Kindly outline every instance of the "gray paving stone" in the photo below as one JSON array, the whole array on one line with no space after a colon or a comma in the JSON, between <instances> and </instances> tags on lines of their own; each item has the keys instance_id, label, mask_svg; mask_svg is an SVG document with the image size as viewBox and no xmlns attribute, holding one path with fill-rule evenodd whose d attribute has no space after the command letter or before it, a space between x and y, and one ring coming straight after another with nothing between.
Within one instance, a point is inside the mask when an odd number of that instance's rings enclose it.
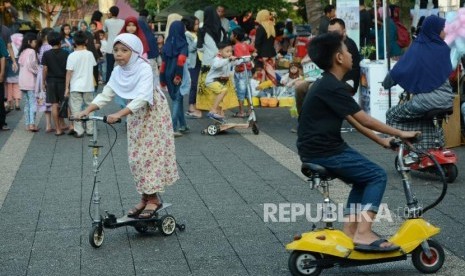
<instances>
[{"instance_id":1,"label":"gray paving stone","mask_svg":"<svg viewBox=\"0 0 465 276\"><path fill-rule=\"evenodd\" d=\"M31 258L28 269L28 274L33 275L80 275L80 247L70 247L65 250L37 250L33 249L31 254Z\"/></svg>"},{"instance_id":2,"label":"gray paving stone","mask_svg":"<svg viewBox=\"0 0 465 276\"><path fill-rule=\"evenodd\" d=\"M26 253L26 255L18 256L13 256L10 254L3 254L5 253L0 254L0 260L1 274L4 275L15 276L26 275L27 273L27 265L28 265L30 249L26 252L24 251L21 253Z\"/></svg>"}]
</instances>

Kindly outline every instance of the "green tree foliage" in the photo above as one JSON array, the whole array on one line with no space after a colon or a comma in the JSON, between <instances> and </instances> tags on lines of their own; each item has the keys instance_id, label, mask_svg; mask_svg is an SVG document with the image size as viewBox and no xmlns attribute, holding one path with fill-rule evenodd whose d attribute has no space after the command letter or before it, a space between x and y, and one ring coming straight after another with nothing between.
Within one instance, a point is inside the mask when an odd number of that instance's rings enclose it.
<instances>
[{"instance_id":1,"label":"green tree foliage","mask_svg":"<svg viewBox=\"0 0 465 276\"><path fill-rule=\"evenodd\" d=\"M186 10L193 10L202 9L209 5L216 5L221 4L225 6L226 8L239 14L250 10L254 12L262 9L266 9L277 12L279 15L287 13L291 5L284 0L257 0L249 1L227 0L187 0L182 3L185 6ZM151 13L156 13L157 9L157 2L160 6L160 10L180 0L142 0L145 4L145 8ZM141 0L129 0L130 5L139 11L140 9Z\"/></svg>"},{"instance_id":2,"label":"green tree foliage","mask_svg":"<svg viewBox=\"0 0 465 276\"><path fill-rule=\"evenodd\" d=\"M17 9L24 10L33 15L42 14L46 18L47 22L47 27L50 27L51 22L53 17L58 13L61 8L68 8L68 6L71 10L88 5L93 4L97 2L97 0L18 0L13 3Z\"/></svg>"},{"instance_id":3,"label":"green tree foliage","mask_svg":"<svg viewBox=\"0 0 465 276\"><path fill-rule=\"evenodd\" d=\"M173 3L176 0L128 0L128 2L132 7L138 11L139 11L145 8L150 12L148 13L154 14L157 12L158 6L160 10L161 10Z\"/></svg>"}]
</instances>

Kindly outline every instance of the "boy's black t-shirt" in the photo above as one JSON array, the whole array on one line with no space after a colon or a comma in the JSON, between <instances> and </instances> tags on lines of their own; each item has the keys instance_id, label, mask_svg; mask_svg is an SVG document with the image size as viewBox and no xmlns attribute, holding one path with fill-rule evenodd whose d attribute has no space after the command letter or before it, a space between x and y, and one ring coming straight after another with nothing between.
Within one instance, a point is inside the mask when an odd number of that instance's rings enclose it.
<instances>
[{"instance_id":1,"label":"boy's black t-shirt","mask_svg":"<svg viewBox=\"0 0 465 276\"><path fill-rule=\"evenodd\" d=\"M324 72L322 78L316 81L311 87L305 98L299 120L297 146L299 155L301 159L325 157L334 155L339 153L346 149L347 145L341 137L341 129L342 123L346 116L354 114L361 110L359 106L352 97L345 84L337 79L332 73Z\"/></svg>"},{"instance_id":2,"label":"boy's black t-shirt","mask_svg":"<svg viewBox=\"0 0 465 276\"><path fill-rule=\"evenodd\" d=\"M47 67L47 81L65 81L66 77L66 65L68 56L68 52L60 48L61 49L51 49L45 52L42 58L42 64Z\"/></svg>"}]
</instances>

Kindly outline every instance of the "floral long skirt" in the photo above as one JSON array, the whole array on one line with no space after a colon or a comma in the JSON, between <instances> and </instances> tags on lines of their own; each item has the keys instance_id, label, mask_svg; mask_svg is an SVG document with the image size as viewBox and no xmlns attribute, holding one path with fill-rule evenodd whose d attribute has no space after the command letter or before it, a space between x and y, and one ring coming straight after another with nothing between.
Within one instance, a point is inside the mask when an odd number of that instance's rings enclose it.
<instances>
[{"instance_id":1,"label":"floral long skirt","mask_svg":"<svg viewBox=\"0 0 465 276\"><path fill-rule=\"evenodd\" d=\"M172 185L179 177L176 161L174 137L169 107L165 96L157 91L154 91L154 102L153 106L147 105L128 117L128 148L129 164L136 186L137 191L141 194L151 194L164 191L165 186Z\"/></svg>"}]
</instances>

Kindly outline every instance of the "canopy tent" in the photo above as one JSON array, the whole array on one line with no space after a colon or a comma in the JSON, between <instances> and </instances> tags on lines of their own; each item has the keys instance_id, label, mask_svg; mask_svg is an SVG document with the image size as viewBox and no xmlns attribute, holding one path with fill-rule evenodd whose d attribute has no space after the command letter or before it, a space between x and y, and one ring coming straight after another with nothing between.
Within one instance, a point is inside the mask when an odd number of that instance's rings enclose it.
<instances>
[{"instance_id":1,"label":"canopy tent","mask_svg":"<svg viewBox=\"0 0 465 276\"><path fill-rule=\"evenodd\" d=\"M206 6L212 5L212 2L207 0L177 0L172 4L159 12L155 17L154 22L166 22L168 15L173 13L177 13L183 16L193 15L195 11L200 10L204 10ZM231 8L227 8L225 12L225 16L229 18L239 15L239 13Z\"/></svg>"},{"instance_id":2,"label":"canopy tent","mask_svg":"<svg viewBox=\"0 0 465 276\"><path fill-rule=\"evenodd\" d=\"M128 17L132 16L138 18L139 14L136 10L135 10L124 0L117 0L115 6L116 6L120 9L119 10L118 18L125 19Z\"/></svg>"}]
</instances>

